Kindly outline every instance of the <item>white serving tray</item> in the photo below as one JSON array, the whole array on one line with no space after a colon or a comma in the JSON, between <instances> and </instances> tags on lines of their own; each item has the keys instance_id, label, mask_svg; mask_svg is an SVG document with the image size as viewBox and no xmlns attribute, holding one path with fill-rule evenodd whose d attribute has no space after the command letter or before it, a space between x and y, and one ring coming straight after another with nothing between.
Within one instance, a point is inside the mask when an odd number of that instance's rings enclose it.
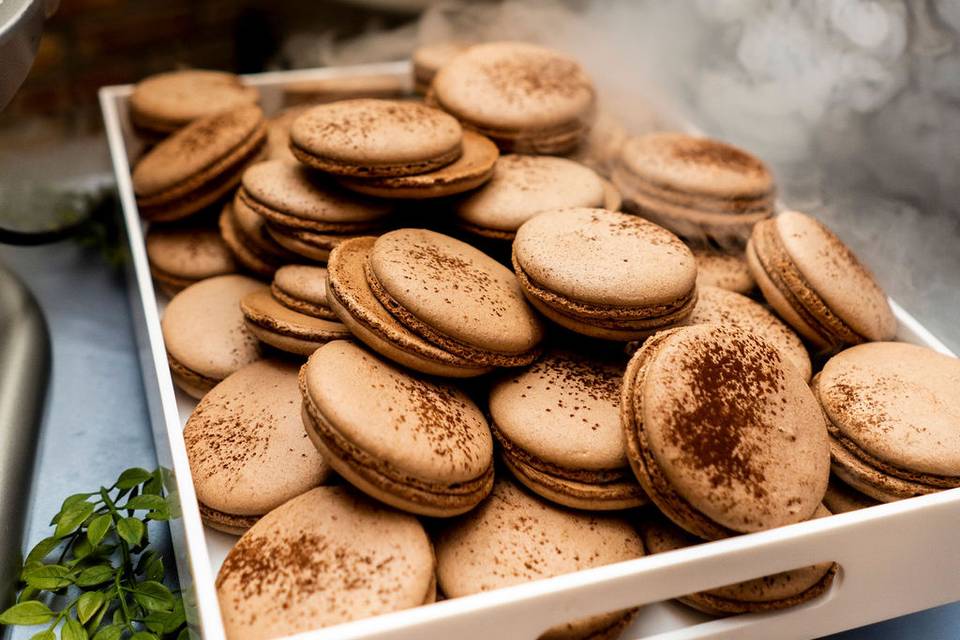
<instances>
[{"instance_id":1,"label":"white serving tray","mask_svg":"<svg viewBox=\"0 0 960 640\"><path fill-rule=\"evenodd\" d=\"M824 635L960 600L960 547L955 540L960 521L960 488L949 491L657 555L300 634L297 638L316 640L374 639L381 640L482 640L533 639L552 625L595 614L646 604L622 638L654 637L660 640L699 638L804 638ZM201 522L181 429L196 402L174 389L159 324L163 303L155 293L145 252L143 226L138 215L130 177L130 160L140 152L126 112L130 85L101 88L100 99L129 242L131 303L159 464L172 470L183 517L170 522L180 579L195 630L209 640L225 638L214 583L221 562L236 538L208 529ZM836 561L841 567L829 592L811 602L785 611L712 619L666 599L825 561ZM281 107L283 85L307 80L390 74L406 80L411 74L407 62L352 67L268 73L246 76L246 81L260 88L267 114ZM897 338L950 354L949 350L896 303L891 302L899 323Z\"/></svg>"}]
</instances>

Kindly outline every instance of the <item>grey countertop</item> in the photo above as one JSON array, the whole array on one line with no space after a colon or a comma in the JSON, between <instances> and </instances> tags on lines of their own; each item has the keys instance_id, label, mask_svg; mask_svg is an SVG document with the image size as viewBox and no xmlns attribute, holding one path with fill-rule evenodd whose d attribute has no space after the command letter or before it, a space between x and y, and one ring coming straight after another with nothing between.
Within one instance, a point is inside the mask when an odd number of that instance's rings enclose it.
<instances>
[{"instance_id":1,"label":"grey countertop","mask_svg":"<svg viewBox=\"0 0 960 640\"><path fill-rule=\"evenodd\" d=\"M122 470L130 466L155 467L156 461L123 276L108 266L100 255L68 241L42 247L22 248L0 246L0 261L19 274L36 296L47 317L52 338L53 367L33 486L27 534L27 546L48 534L48 520L65 496L111 482ZM960 631L960 602L835 636L845 640L901 638L956 639ZM171 554L166 531L159 526L151 534ZM17 640L26 640L32 632L20 627L11 636Z\"/></svg>"}]
</instances>

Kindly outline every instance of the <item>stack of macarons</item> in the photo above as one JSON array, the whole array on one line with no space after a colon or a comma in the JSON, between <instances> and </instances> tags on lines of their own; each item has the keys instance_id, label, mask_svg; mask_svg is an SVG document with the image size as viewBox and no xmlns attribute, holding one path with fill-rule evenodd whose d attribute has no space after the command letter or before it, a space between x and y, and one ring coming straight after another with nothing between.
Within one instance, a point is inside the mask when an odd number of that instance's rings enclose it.
<instances>
[{"instance_id":1,"label":"stack of macarons","mask_svg":"<svg viewBox=\"0 0 960 640\"><path fill-rule=\"evenodd\" d=\"M288 634L620 561L960 486L959 365L957 359L893 341L897 322L880 286L844 243L816 218L789 210L773 216L774 180L761 161L724 143L680 134L621 135L589 167L559 153L581 153L595 103L594 88L578 65L561 54L523 43L491 43L459 49L431 68L425 52L417 71L428 100L346 99L293 110L268 123L241 83L223 109L194 114L142 158L133 175L141 212L151 222L147 247L154 279L171 295L161 327L175 384L200 401L183 431L202 517L210 527L240 536L216 582L230 639ZM837 569L829 562L685 596L681 601L714 615L781 609L815 598L829 587ZM549 638L615 638L634 612L623 610L583 620L557 620ZM141 98L139 127L163 119Z\"/></svg>"}]
</instances>

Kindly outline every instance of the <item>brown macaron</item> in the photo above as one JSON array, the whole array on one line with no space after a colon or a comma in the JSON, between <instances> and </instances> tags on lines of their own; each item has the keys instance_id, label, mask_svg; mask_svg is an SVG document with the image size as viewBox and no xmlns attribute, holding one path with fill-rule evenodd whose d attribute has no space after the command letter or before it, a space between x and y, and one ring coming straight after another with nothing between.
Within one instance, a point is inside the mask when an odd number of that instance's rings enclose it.
<instances>
[{"instance_id":1,"label":"brown macaron","mask_svg":"<svg viewBox=\"0 0 960 640\"><path fill-rule=\"evenodd\" d=\"M188 287L173 297L163 313L161 327L173 381L186 393L198 399L229 375L260 358L261 354L258 339L246 328L239 302L246 294L264 287L261 282L239 275L225 275L204 280Z\"/></svg>"},{"instance_id":2,"label":"brown macaron","mask_svg":"<svg viewBox=\"0 0 960 640\"><path fill-rule=\"evenodd\" d=\"M414 376L351 342L334 340L315 351L301 370L300 385L303 401L303 419L306 430L322 455L341 476L366 494L405 511L435 517L449 517L474 508L490 491L493 484L493 440L483 412L460 390L451 385Z\"/></svg>"},{"instance_id":3,"label":"brown macaron","mask_svg":"<svg viewBox=\"0 0 960 640\"><path fill-rule=\"evenodd\" d=\"M161 291L171 297L184 288L203 279L232 273L237 270L233 255L216 230L200 227L176 225L177 226L152 226L146 236L145 245L151 274Z\"/></svg>"},{"instance_id":4,"label":"brown macaron","mask_svg":"<svg viewBox=\"0 0 960 640\"><path fill-rule=\"evenodd\" d=\"M395 511L343 487L317 487L289 501L267 514L245 533L227 555L217 575L216 586L226 636L232 640L267 640L431 603L435 600L435 564L432 546L422 525L413 516Z\"/></svg>"},{"instance_id":5,"label":"brown macaron","mask_svg":"<svg viewBox=\"0 0 960 640\"><path fill-rule=\"evenodd\" d=\"M350 338L351 334L347 327L338 321L324 319L298 312L284 305L273 296L269 288L264 287L249 293L241 299L240 305L248 330L261 341L277 349L297 355L308 356L320 346L330 341Z\"/></svg>"},{"instance_id":6,"label":"brown macaron","mask_svg":"<svg viewBox=\"0 0 960 640\"><path fill-rule=\"evenodd\" d=\"M482 236L502 240L512 240L520 226L535 215L544 211L569 207L602 207L607 200L603 180L591 169L566 158L515 154L502 156L497 162L492 179L480 189L457 202L454 206L458 224L467 231Z\"/></svg>"},{"instance_id":7,"label":"brown macaron","mask_svg":"<svg viewBox=\"0 0 960 640\"><path fill-rule=\"evenodd\" d=\"M773 219L756 225L747 248L747 258L751 271L768 303L796 330L817 347L827 350L837 350L864 342L892 340L896 332L897 322L885 294L872 275L845 244L830 230L815 218L799 212L785 211Z\"/></svg>"},{"instance_id":8,"label":"brown macaron","mask_svg":"<svg viewBox=\"0 0 960 640\"><path fill-rule=\"evenodd\" d=\"M135 85L129 99L130 118L136 130L151 139L161 138L200 118L256 103L259 98L257 89L245 86L239 77L230 73L206 70L180 70L149 76Z\"/></svg>"},{"instance_id":9,"label":"brown macaron","mask_svg":"<svg viewBox=\"0 0 960 640\"><path fill-rule=\"evenodd\" d=\"M219 219L220 235L233 254L236 260L244 269L257 276L266 279L271 278L277 269L284 264L303 261L301 257L280 245L268 234L265 220L255 212L238 200L224 204Z\"/></svg>"},{"instance_id":10,"label":"brown macaron","mask_svg":"<svg viewBox=\"0 0 960 640\"><path fill-rule=\"evenodd\" d=\"M571 352L552 350L527 369L504 377L490 389L489 410L495 435L501 446L502 458L515 477L534 492L547 499L569 507L590 510L612 510L630 508L646 503L647 499L632 472L626 457L619 417L619 406L623 367L610 362L590 358Z\"/></svg>"},{"instance_id":11,"label":"brown macaron","mask_svg":"<svg viewBox=\"0 0 960 640\"><path fill-rule=\"evenodd\" d=\"M713 286L743 294L750 294L756 287L756 282L751 273L745 255L741 253L725 253L710 249L693 248L693 253L696 259L698 274L697 278L698 286Z\"/></svg>"},{"instance_id":12,"label":"brown macaron","mask_svg":"<svg viewBox=\"0 0 960 640\"><path fill-rule=\"evenodd\" d=\"M889 342L864 344L845 350L831 358L814 380L814 388L828 421L834 473L847 484L875 499L887 502L960 486L960 360L917 345Z\"/></svg>"},{"instance_id":13,"label":"brown macaron","mask_svg":"<svg viewBox=\"0 0 960 640\"><path fill-rule=\"evenodd\" d=\"M595 92L592 82L577 62L561 53L532 44L517 42L491 42L470 47L443 66L435 76L427 100L455 116L468 128L474 129L490 138L505 152L562 154L574 149L589 129L593 116Z\"/></svg>"},{"instance_id":14,"label":"brown macaron","mask_svg":"<svg viewBox=\"0 0 960 640\"><path fill-rule=\"evenodd\" d=\"M329 320L337 320L337 316L329 306L327 298L327 269L323 267L304 265L287 265L277 270L271 285L271 291L274 297L283 305L295 311L318 318Z\"/></svg>"},{"instance_id":15,"label":"brown macaron","mask_svg":"<svg viewBox=\"0 0 960 640\"><path fill-rule=\"evenodd\" d=\"M399 229L378 237L369 254L366 267L367 282L373 294L401 324L434 345L479 365L496 366L523 366L531 363L539 353L544 328L539 318L527 303L519 284L511 271L479 250L459 240L425 229Z\"/></svg>"},{"instance_id":16,"label":"brown macaron","mask_svg":"<svg viewBox=\"0 0 960 640\"><path fill-rule=\"evenodd\" d=\"M724 246L743 246L754 224L771 216L774 210L775 183L772 174L760 160L742 150L720 141L674 132L658 132L628 139L621 148L619 161L613 171L613 180L624 196L628 209L645 216L684 237L699 240L709 239Z\"/></svg>"},{"instance_id":17,"label":"brown macaron","mask_svg":"<svg viewBox=\"0 0 960 640\"><path fill-rule=\"evenodd\" d=\"M693 608L712 615L728 615L783 610L809 601L823 594L831 586L837 570L836 564L828 562L783 572L680 597L679 601ZM704 542L681 529L659 514L649 511L644 516L641 527L645 547L649 555L681 549ZM820 505L813 518L828 517L832 513Z\"/></svg>"},{"instance_id":18,"label":"brown macaron","mask_svg":"<svg viewBox=\"0 0 960 640\"><path fill-rule=\"evenodd\" d=\"M517 232L512 254L513 266L525 294L533 305L551 320L570 330L597 338L627 341L642 338L656 331L685 322L696 304L696 265L693 255L683 242L667 230L639 217L601 209L571 208L543 212L524 223Z\"/></svg>"},{"instance_id":19,"label":"brown macaron","mask_svg":"<svg viewBox=\"0 0 960 640\"><path fill-rule=\"evenodd\" d=\"M707 324L717 324L738 327L765 340L780 352L784 360L794 366L805 380L809 380L812 373L812 365L809 354L800 338L776 316L762 305L743 295L716 287L706 286L699 288L698 302L686 324L690 325Z\"/></svg>"},{"instance_id":20,"label":"brown macaron","mask_svg":"<svg viewBox=\"0 0 960 640\"><path fill-rule=\"evenodd\" d=\"M835 474L831 474L827 490L823 499L823 503L833 514L846 513L877 505L879 501L855 489L838 478Z\"/></svg>"},{"instance_id":21,"label":"brown macaron","mask_svg":"<svg viewBox=\"0 0 960 640\"><path fill-rule=\"evenodd\" d=\"M495 144L480 134L470 131L463 131L462 154L455 162L429 172L414 175L371 178L341 178L340 183L349 190L381 198L408 199L420 200L452 196L476 189L491 179L500 152Z\"/></svg>"},{"instance_id":22,"label":"brown macaron","mask_svg":"<svg viewBox=\"0 0 960 640\"><path fill-rule=\"evenodd\" d=\"M780 352L761 338L729 325L696 325L662 332L648 339L627 366L621 399L621 417L629 461L648 496L670 519L693 535L710 540L769 529L809 519L818 507L826 490L830 467L830 449L825 422L817 400L796 368L785 364Z\"/></svg>"},{"instance_id":23,"label":"brown macaron","mask_svg":"<svg viewBox=\"0 0 960 640\"><path fill-rule=\"evenodd\" d=\"M225 196L238 184L244 169L260 155L266 138L266 130L262 111L254 104L205 117L194 121L150 150L135 166L132 179L138 209L141 216L152 221L169 221L184 218L214 203Z\"/></svg>"},{"instance_id":24,"label":"brown macaron","mask_svg":"<svg viewBox=\"0 0 960 640\"><path fill-rule=\"evenodd\" d=\"M497 480L491 496L475 510L443 527L435 537L438 585L445 596L455 598L643 557L644 549L640 535L630 523L619 516L576 511L553 505L534 496L507 480ZM615 639L630 621L635 609L608 613L555 626L539 637L554 640Z\"/></svg>"},{"instance_id":25,"label":"brown macaron","mask_svg":"<svg viewBox=\"0 0 960 640\"><path fill-rule=\"evenodd\" d=\"M437 72L449 61L468 47L467 43L459 41L442 41L420 45L412 52L411 59L413 72L414 90L421 95L426 94Z\"/></svg>"},{"instance_id":26,"label":"brown macaron","mask_svg":"<svg viewBox=\"0 0 960 640\"><path fill-rule=\"evenodd\" d=\"M404 366L426 374L449 377L472 377L490 372L494 366L450 352L415 333L395 318L371 291L366 275L366 266L376 239L371 237L361 237L344 241L331 253L328 264L327 296L330 307L358 339L383 356Z\"/></svg>"},{"instance_id":27,"label":"brown macaron","mask_svg":"<svg viewBox=\"0 0 960 640\"><path fill-rule=\"evenodd\" d=\"M202 519L210 527L239 536L263 515L287 501L323 483L329 475L330 469L309 440L301 422L301 398L298 385L298 366L285 361L268 359L251 363L230 375L204 396L187 421L183 434Z\"/></svg>"},{"instance_id":28,"label":"brown macaron","mask_svg":"<svg viewBox=\"0 0 960 640\"><path fill-rule=\"evenodd\" d=\"M356 98L312 107L295 120L291 129L291 150L296 158L310 167L340 176L361 177L405 176L433 171L456 161L461 155L462 128L455 118L441 111L416 102Z\"/></svg>"}]
</instances>

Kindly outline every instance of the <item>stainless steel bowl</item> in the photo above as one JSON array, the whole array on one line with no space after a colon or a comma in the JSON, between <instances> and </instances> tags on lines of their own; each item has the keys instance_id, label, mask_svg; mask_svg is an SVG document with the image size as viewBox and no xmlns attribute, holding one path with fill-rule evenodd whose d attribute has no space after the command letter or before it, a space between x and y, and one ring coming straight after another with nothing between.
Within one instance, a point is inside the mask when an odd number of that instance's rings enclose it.
<instances>
[{"instance_id":1,"label":"stainless steel bowl","mask_svg":"<svg viewBox=\"0 0 960 640\"><path fill-rule=\"evenodd\" d=\"M6 106L22 83L30 69L37 51L44 22L57 8L60 0L0 0L0 111Z\"/></svg>"}]
</instances>

